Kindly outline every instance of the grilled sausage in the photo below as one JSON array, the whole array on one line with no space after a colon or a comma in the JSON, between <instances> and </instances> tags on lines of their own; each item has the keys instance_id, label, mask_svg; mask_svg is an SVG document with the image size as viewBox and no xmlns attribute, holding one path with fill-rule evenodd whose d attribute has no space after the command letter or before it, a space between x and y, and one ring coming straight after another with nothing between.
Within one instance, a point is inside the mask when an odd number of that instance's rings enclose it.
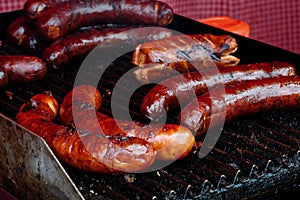
<instances>
[{"instance_id":1,"label":"grilled sausage","mask_svg":"<svg viewBox=\"0 0 300 200\"><path fill-rule=\"evenodd\" d=\"M56 4L59 3L67 1L68 0L27 0L24 5L23 10L24 16L27 22L30 23L34 24L36 19L42 12Z\"/></svg>"},{"instance_id":2,"label":"grilled sausage","mask_svg":"<svg viewBox=\"0 0 300 200\"><path fill-rule=\"evenodd\" d=\"M179 118L183 124L200 135L204 134L208 129L209 125L214 126L220 122L220 116L225 113L225 121L233 120L240 117L243 117L260 112L266 112L274 110L292 110L299 109L300 101L300 77L295 76L293 77L286 77L268 78L238 82L225 85L225 93L219 90L214 91L215 96L211 96L208 92L200 96L187 105L182 111Z\"/></svg>"},{"instance_id":3,"label":"grilled sausage","mask_svg":"<svg viewBox=\"0 0 300 200\"><path fill-rule=\"evenodd\" d=\"M91 133L70 129L65 126L53 123L53 119L56 117L58 110L58 105L56 100L49 94L37 94L31 98L30 102L22 105L16 117L16 119L21 125L40 136L45 140L57 156L64 162L77 169L90 172L105 173L138 172L146 170L153 162L155 157L155 153L151 145L143 139L135 138L126 138L107 136L101 133Z\"/></svg>"},{"instance_id":4,"label":"grilled sausage","mask_svg":"<svg viewBox=\"0 0 300 200\"><path fill-rule=\"evenodd\" d=\"M2 75L0 79L1 79L1 87L6 86L7 83L26 83L28 82L42 79L46 74L47 69L45 64L40 58L33 56L8 55L0 55L0 72Z\"/></svg>"},{"instance_id":5,"label":"grilled sausage","mask_svg":"<svg viewBox=\"0 0 300 200\"><path fill-rule=\"evenodd\" d=\"M168 5L162 2L150 0L139 1L129 0L121 0L115 1L109 0L105 1L99 0L88 0L84 1L78 0L68 2L64 2L57 4L46 10L37 18L37 29L44 38L52 41L66 34L77 30L81 27L104 23L135 24L143 24L166 25L172 21L173 17L173 11Z\"/></svg>"},{"instance_id":6,"label":"grilled sausage","mask_svg":"<svg viewBox=\"0 0 300 200\"><path fill-rule=\"evenodd\" d=\"M6 39L8 43L9 44L19 49L23 50L27 53L39 55L44 49L46 45L46 44L40 37L36 31L28 25L26 21L24 16L21 16L13 21L9 26L6 33Z\"/></svg>"},{"instance_id":7,"label":"grilled sausage","mask_svg":"<svg viewBox=\"0 0 300 200\"><path fill-rule=\"evenodd\" d=\"M80 130L84 130L90 132L96 132L103 131L106 135L115 136L117 135L123 137L135 137L143 139L152 144L154 149L157 153L156 160L172 161L184 157L190 152L194 143L194 137L190 131L184 127L178 125L172 124L158 125L160 124L150 125L137 124L132 122L116 120L105 115L99 112L95 112L101 103L99 99L94 97L95 89L96 88L84 86L79 86L72 92L66 95L61 105L60 114L62 121L66 124L74 124L75 127Z\"/></svg>"},{"instance_id":8,"label":"grilled sausage","mask_svg":"<svg viewBox=\"0 0 300 200\"><path fill-rule=\"evenodd\" d=\"M143 99L140 106L140 111L146 116L151 119L157 119L163 114L163 110L167 111L174 110L179 107L179 103L182 106L186 105L187 101L194 97L202 94L219 84L223 84L234 81L252 80L271 77L284 76L292 76L296 74L296 70L295 67L288 63L284 62L266 62L264 63L246 64L223 68L221 67L216 70L209 69L204 71L193 72L173 77L162 82L150 90Z\"/></svg>"},{"instance_id":9,"label":"grilled sausage","mask_svg":"<svg viewBox=\"0 0 300 200\"><path fill-rule=\"evenodd\" d=\"M86 55L97 46L100 45L104 46L109 45L111 46L120 42L129 42L136 43L140 41L160 39L171 36L172 32L170 30L157 28L150 31L149 29L138 29L137 27L131 26L123 27L95 28L91 28L80 31L66 36L57 40L46 48L42 56L49 66L56 69L61 67L65 64L73 60L82 58ZM129 32L127 31L133 28L137 28Z\"/></svg>"},{"instance_id":10,"label":"grilled sausage","mask_svg":"<svg viewBox=\"0 0 300 200\"><path fill-rule=\"evenodd\" d=\"M184 72L186 71L185 68L194 68L189 62L193 61L201 64L205 67L211 67L205 65L211 65L205 59L209 58L213 60L218 66L225 66L236 65L240 60L232 56L232 62L228 64L229 63L222 63L222 57L228 56L236 51L238 46L234 37L228 35L196 34L194 35L180 35L171 37L156 41L141 44L137 46L134 52L132 60L133 63L139 66L142 66L149 63L164 63L168 66L169 65L174 65L174 69L181 71L181 67L185 67ZM178 67L175 63L184 63L185 65L180 64Z\"/></svg>"}]
</instances>

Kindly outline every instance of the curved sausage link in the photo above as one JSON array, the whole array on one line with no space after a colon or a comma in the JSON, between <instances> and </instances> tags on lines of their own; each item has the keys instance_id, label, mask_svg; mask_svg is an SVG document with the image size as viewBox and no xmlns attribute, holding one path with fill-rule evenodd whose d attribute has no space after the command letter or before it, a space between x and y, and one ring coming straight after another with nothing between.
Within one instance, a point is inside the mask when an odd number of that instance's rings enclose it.
<instances>
[{"instance_id":1,"label":"curved sausage link","mask_svg":"<svg viewBox=\"0 0 300 200\"><path fill-rule=\"evenodd\" d=\"M295 77L262 78L263 79L238 82L229 84L225 86L225 93L214 91L214 94L219 94L215 96L211 96L208 92L200 96L187 105L182 111L179 117L184 125L188 127L199 135L205 134L210 123L212 126L218 123L221 112L226 112L226 121L233 120L237 118L251 115L260 112L266 112L274 110L294 110L300 108L300 77Z\"/></svg>"},{"instance_id":2,"label":"curved sausage link","mask_svg":"<svg viewBox=\"0 0 300 200\"><path fill-rule=\"evenodd\" d=\"M154 160L155 156L152 145L142 139L134 138L109 137L102 133L95 133L75 131L64 126L56 124L52 121L56 116L58 109L57 101L51 96L47 94L39 94L31 98L30 102L22 105L16 117L16 119L21 125L45 139L45 140L53 150L58 157L64 162L75 168L85 171L101 173L142 172L150 167Z\"/></svg>"},{"instance_id":3,"label":"curved sausage link","mask_svg":"<svg viewBox=\"0 0 300 200\"><path fill-rule=\"evenodd\" d=\"M191 151L195 141L194 137L190 130L180 125L171 124L159 125L160 124L146 126L142 124L138 124L131 122L116 120L96 111L101 103L100 94L96 91L94 87L84 85L77 87L71 92L66 95L61 105L60 112L60 117L65 124L73 124L77 129L92 132L98 132L102 131L107 135L111 136L134 137L140 138L145 140L152 144L154 149L157 153L156 160L162 160L172 161L185 156Z\"/></svg>"},{"instance_id":4,"label":"curved sausage link","mask_svg":"<svg viewBox=\"0 0 300 200\"><path fill-rule=\"evenodd\" d=\"M46 39L53 41L66 34L77 30L82 27L91 25L107 23L132 24L143 24L166 25L172 21L173 17L173 11L168 5L162 2L150 0L139 1L131 0L121 0L115 1L109 0L105 1L101 0L88 0L84 1L80 0L75 0L73 1L63 2L55 5L43 12L37 19L37 28L42 36Z\"/></svg>"},{"instance_id":5,"label":"curved sausage link","mask_svg":"<svg viewBox=\"0 0 300 200\"><path fill-rule=\"evenodd\" d=\"M173 77L164 81L157 85L148 92L143 99L140 106L140 111L146 116L151 119L158 119L165 109L166 112L174 110L180 106L185 106L190 99L206 92L219 84L225 84L234 81L253 80L257 79L282 76L292 76L296 74L296 68L287 62L265 62L263 63L259 63L240 65L224 68L219 68L218 71L209 69L205 71L193 72Z\"/></svg>"}]
</instances>

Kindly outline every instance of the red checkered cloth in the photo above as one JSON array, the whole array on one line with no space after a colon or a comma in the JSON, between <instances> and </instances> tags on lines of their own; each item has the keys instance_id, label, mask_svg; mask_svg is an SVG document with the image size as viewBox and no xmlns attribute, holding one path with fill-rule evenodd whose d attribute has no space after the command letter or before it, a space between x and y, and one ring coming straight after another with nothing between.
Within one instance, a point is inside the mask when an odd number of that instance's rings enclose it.
<instances>
[{"instance_id":1,"label":"red checkered cloth","mask_svg":"<svg viewBox=\"0 0 300 200\"><path fill-rule=\"evenodd\" d=\"M300 31L300 0L200 0L160 0L169 4L173 9L175 13L197 20L217 16L227 16L238 20L242 20L248 23L250 27L250 38L264 42L300 54L300 41L299 37Z\"/></svg>"},{"instance_id":2,"label":"red checkered cloth","mask_svg":"<svg viewBox=\"0 0 300 200\"><path fill-rule=\"evenodd\" d=\"M0 0L0 10L1 14L3 12L8 12L16 10L18 10L22 9L24 4L26 0Z\"/></svg>"},{"instance_id":3,"label":"red checkered cloth","mask_svg":"<svg viewBox=\"0 0 300 200\"><path fill-rule=\"evenodd\" d=\"M197 20L217 16L227 16L238 20L242 20L246 22L250 25L250 38L292 51L300 54L300 40L298 35L300 34L300 0L160 0L169 4L173 8L175 13ZM0 0L0 12L7 12L22 9L25 0Z\"/></svg>"}]
</instances>

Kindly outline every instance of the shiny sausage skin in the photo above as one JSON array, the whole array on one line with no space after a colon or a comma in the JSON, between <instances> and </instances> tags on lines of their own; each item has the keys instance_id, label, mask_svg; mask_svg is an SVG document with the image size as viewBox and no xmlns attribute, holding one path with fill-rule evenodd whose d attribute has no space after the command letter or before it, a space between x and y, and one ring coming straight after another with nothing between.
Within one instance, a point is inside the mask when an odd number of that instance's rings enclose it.
<instances>
[{"instance_id":1,"label":"shiny sausage skin","mask_svg":"<svg viewBox=\"0 0 300 200\"><path fill-rule=\"evenodd\" d=\"M47 70L46 65L40 58L33 56L8 55L0 55L0 71L3 76L0 77L6 77L6 81L2 81L5 79L1 78L0 78L2 83L0 85L4 86L3 87L7 84L22 83L26 83L28 82L42 79L46 74Z\"/></svg>"},{"instance_id":2,"label":"shiny sausage skin","mask_svg":"<svg viewBox=\"0 0 300 200\"><path fill-rule=\"evenodd\" d=\"M58 3L64 2L68 0L27 0L24 5L23 10L24 16L27 22L32 24L35 23L36 18L44 11L49 8Z\"/></svg>"},{"instance_id":3,"label":"shiny sausage skin","mask_svg":"<svg viewBox=\"0 0 300 200\"><path fill-rule=\"evenodd\" d=\"M90 172L103 173L141 172L147 169L153 162L155 157L155 153L151 145L143 139L135 138L126 138L107 136L101 132L95 133L74 130L62 125L56 124L53 121L57 114L58 110L58 105L56 100L49 94L37 94L27 103L22 105L16 117L18 123L43 138L58 157L62 161L77 169Z\"/></svg>"},{"instance_id":4,"label":"shiny sausage skin","mask_svg":"<svg viewBox=\"0 0 300 200\"><path fill-rule=\"evenodd\" d=\"M36 31L28 25L26 21L24 16L21 16L13 21L9 26L6 33L6 40L8 43L16 48L21 49L28 53L38 55L42 53L46 45L46 42L42 40Z\"/></svg>"},{"instance_id":5,"label":"shiny sausage skin","mask_svg":"<svg viewBox=\"0 0 300 200\"><path fill-rule=\"evenodd\" d=\"M184 67L184 72L186 71L185 68L194 68L189 62L193 61L198 64L199 63L204 65L200 67L211 67L205 65L211 65L211 63L207 63L206 59L209 58L218 66L229 66L236 65L239 61L239 59L229 55L235 52L239 48L234 37L228 35L196 34L194 35L180 35L167 38L161 40L153 41L141 44L137 46L134 52L133 56L132 61L135 65L142 66L149 63L164 63L168 66L169 65L174 65L173 68L179 71L182 71L181 67ZM222 59L227 60L223 63ZM223 58L230 56L230 58ZM177 67L177 63L179 63ZM231 60L230 62L227 61Z\"/></svg>"},{"instance_id":6,"label":"shiny sausage skin","mask_svg":"<svg viewBox=\"0 0 300 200\"><path fill-rule=\"evenodd\" d=\"M154 152L157 152L156 160L170 161L174 161L177 159L185 157L191 150L195 142L193 134L187 128L173 124L167 124L163 125L155 124L146 126L142 124L138 124L131 122L116 120L96 111L101 104L98 92L93 87L84 85L77 87L71 92L66 95L60 107L60 117L65 124L72 124L76 129L94 133L103 131L106 135L124 137L134 137L143 139L153 145Z\"/></svg>"},{"instance_id":7,"label":"shiny sausage skin","mask_svg":"<svg viewBox=\"0 0 300 200\"><path fill-rule=\"evenodd\" d=\"M131 0L119 0L115 1L109 0L105 1L101 0L75 0L57 4L46 10L37 18L37 28L39 32L45 39L53 41L66 34L77 30L82 27L91 25L107 23L132 24L141 24L164 25L169 24L173 18L173 11L168 5L162 2L150 0L139 1Z\"/></svg>"},{"instance_id":8,"label":"shiny sausage skin","mask_svg":"<svg viewBox=\"0 0 300 200\"><path fill-rule=\"evenodd\" d=\"M183 124L200 135L205 134L210 124L213 126L219 122L219 116L225 112L225 121L229 121L238 118L247 116L261 112L266 112L274 110L292 110L299 109L300 101L300 77L295 76L293 77L288 77L266 78L255 80L243 81L225 85L225 94L218 90L214 91L215 96L211 96L208 92L200 96L187 105L182 111L179 118ZM212 116L211 113L215 113Z\"/></svg>"},{"instance_id":9,"label":"shiny sausage skin","mask_svg":"<svg viewBox=\"0 0 300 200\"><path fill-rule=\"evenodd\" d=\"M151 33L143 34L143 29L135 29L134 31L128 32L127 31L138 27L130 26L132 27L127 26L128 27L120 27L94 28L90 28L68 35L57 40L46 48L42 56L49 66L56 69L63 67L67 63L73 60L77 59L81 59L97 46L103 45L104 46L118 44L118 42L123 42L127 41L136 42L146 40L151 40L160 39L171 36L172 32L166 29L154 29Z\"/></svg>"},{"instance_id":10,"label":"shiny sausage skin","mask_svg":"<svg viewBox=\"0 0 300 200\"><path fill-rule=\"evenodd\" d=\"M165 109L166 113L179 107L179 105L184 106L192 98L200 95L219 84L225 84L234 81L253 80L257 79L281 76L292 76L296 74L296 68L287 62L279 62L275 61L273 62L269 62L248 64L233 66L224 68L220 67L217 71L208 69L204 71L194 72L188 73L181 76L176 76L166 80L157 85L148 92L143 99L140 106L140 111L146 116L151 119L158 119Z\"/></svg>"}]
</instances>

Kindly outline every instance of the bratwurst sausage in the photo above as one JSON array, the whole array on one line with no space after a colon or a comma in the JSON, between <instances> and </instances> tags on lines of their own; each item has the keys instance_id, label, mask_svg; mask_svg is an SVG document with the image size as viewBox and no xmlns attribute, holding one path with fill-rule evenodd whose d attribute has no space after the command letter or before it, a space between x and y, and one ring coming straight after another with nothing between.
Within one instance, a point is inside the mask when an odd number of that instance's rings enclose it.
<instances>
[{"instance_id":1,"label":"bratwurst sausage","mask_svg":"<svg viewBox=\"0 0 300 200\"><path fill-rule=\"evenodd\" d=\"M31 81L38 80L42 79L46 74L47 69L45 64L40 58L33 56L8 55L0 55L0 74L2 74L0 78L0 86L4 87L5 86L10 83L26 83Z\"/></svg>"},{"instance_id":2,"label":"bratwurst sausage","mask_svg":"<svg viewBox=\"0 0 300 200\"><path fill-rule=\"evenodd\" d=\"M83 85L77 87L71 92L66 95L60 107L60 117L65 124L71 124L76 127L77 130L83 130L86 132L97 133L102 132L107 135L112 136L141 138L153 145L154 152L157 152L156 160L173 161L186 156L192 148L194 144L194 137L190 131L184 127L173 124L166 124L162 125L158 124L145 125L132 122L118 120L108 117L108 116L96 111L99 107L101 103L100 98L95 98L99 96L98 91L94 96L95 90L96 89L90 86Z\"/></svg>"},{"instance_id":3,"label":"bratwurst sausage","mask_svg":"<svg viewBox=\"0 0 300 200\"><path fill-rule=\"evenodd\" d=\"M174 110L180 106L186 106L187 101L206 92L219 84L225 84L229 82L235 81L252 80L271 77L284 76L292 76L296 74L296 68L287 62L274 62L271 62L248 64L234 66L223 68L203 70L204 71L193 72L173 77L162 82L157 85L148 92L143 99L140 106L140 111L146 116L151 119L157 119L163 114L163 110L168 111Z\"/></svg>"},{"instance_id":4,"label":"bratwurst sausage","mask_svg":"<svg viewBox=\"0 0 300 200\"><path fill-rule=\"evenodd\" d=\"M85 56L97 46L111 46L120 44L120 42L129 42L133 44L143 41L154 40L160 39L171 36L172 32L170 30L158 28L154 29L140 28L132 26L122 27L118 27L112 25L112 27L87 28L84 30L78 31L75 33L69 34L59 39L58 39L46 48L42 56L49 66L56 69L61 68L65 64L73 60L77 59L81 59Z\"/></svg>"},{"instance_id":5,"label":"bratwurst sausage","mask_svg":"<svg viewBox=\"0 0 300 200\"><path fill-rule=\"evenodd\" d=\"M292 76L290 77L285 77L265 78L256 80L242 81L225 85L225 93L217 90L213 91L214 96L207 92L191 102L181 111L179 118L181 120L182 124L188 127L199 135L206 133L210 124L213 126L220 122L220 117L225 112L225 120L227 121L246 116L260 112L266 112L274 110L292 110L299 109L300 101L300 76Z\"/></svg>"},{"instance_id":6,"label":"bratwurst sausage","mask_svg":"<svg viewBox=\"0 0 300 200\"><path fill-rule=\"evenodd\" d=\"M136 24L167 25L173 20L173 11L168 5L162 2L150 0L139 1L131 0L121 0L115 1L109 0L105 1L101 0L75 0L73 1L59 3L44 11L37 19L37 29L44 38L52 41L66 34L76 30L82 27L98 24L108 23L129 24Z\"/></svg>"}]
</instances>

